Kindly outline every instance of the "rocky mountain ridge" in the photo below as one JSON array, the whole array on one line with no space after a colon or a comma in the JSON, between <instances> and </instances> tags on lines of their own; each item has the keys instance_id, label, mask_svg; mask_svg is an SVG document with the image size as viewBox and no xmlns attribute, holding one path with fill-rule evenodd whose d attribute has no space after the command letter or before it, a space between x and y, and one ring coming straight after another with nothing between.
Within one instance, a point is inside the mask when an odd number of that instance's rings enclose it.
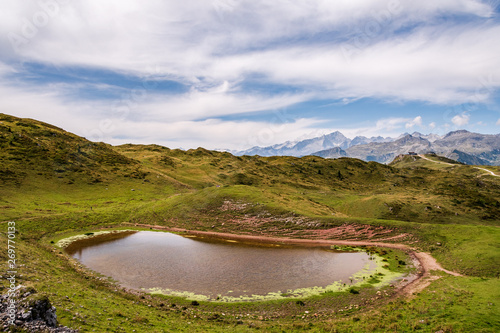
<instances>
[{"instance_id":1,"label":"rocky mountain ridge","mask_svg":"<svg viewBox=\"0 0 500 333\"><path fill-rule=\"evenodd\" d=\"M311 155L317 152L328 149L338 147L342 149L346 149L353 146L375 142L387 142L393 140L390 138L385 138L380 136L376 137L370 137L358 136L353 139L346 138L340 131L335 131L335 132L317 137L298 141L287 141L287 142L266 147L253 147L247 150L232 152L233 154L238 156L245 155L276 156L294 156L298 157L302 156Z\"/></svg>"},{"instance_id":2,"label":"rocky mountain ridge","mask_svg":"<svg viewBox=\"0 0 500 333\"><path fill-rule=\"evenodd\" d=\"M245 151L235 152L236 155L285 156L299 156L313 155L328 158L351 157L367 161L373 161L383 163L389 163L398 155L410 152L421 153L433 152L466 164L500 165L500 134L492 135L474 133L464 130L457 130L442 136L431 134L426 135L416 132L411 134L405 133L397 138L370 137L357 137L351 140L338 131L315 138L299 141L292 144L266 147L254 147Z\"/></svg>"}]
</instances>

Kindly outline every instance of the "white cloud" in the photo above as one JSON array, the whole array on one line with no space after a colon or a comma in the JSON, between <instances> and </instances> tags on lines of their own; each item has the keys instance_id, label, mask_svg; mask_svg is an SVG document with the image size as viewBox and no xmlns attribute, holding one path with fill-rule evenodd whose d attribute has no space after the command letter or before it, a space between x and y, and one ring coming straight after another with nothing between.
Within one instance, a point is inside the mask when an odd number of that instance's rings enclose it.
<instances>
[{"instance_id":1,"label":"white cloud","mask_svg":"<svg viewBox=\"0 0 500 333\"><path fill-rule=\"evenodd\" d=\"M282 84L289 82L325 91L328 97L341 98L357 98L370 97L406 101L417 100L441 104L473 102L478 103L489 99L490 91L500 87L500 82L490 81L486 90L480 79L488 77L494 72L493 77L500 77L500 60L494 55L500 53L500 46L491 46L500 32L500 27L462 29L441 27L440 37L436 38L434 29L423 29L403 39L395 38L373 44L361 49L348 61L342 51L342 45L325 46L321 45L312 45L307 48L295 47L229 57L226 61L215 63L212 72L224 75L236 75L249 68L261 73L274 82ZM477 34L486 37L478 40Z\"/></svg>"},{"instance_id":2,"label":"white cloud","mask_svg":"<svg viewBox=\"0 0 500 333\"><path fill-rule=\"evenodd\" d=\"M465 113L460 114L462 115L457 115L452 118L452 120L451 120L454 125L459 127L464 126L468 124L471 116Z\"/></svg>"},{"instance_id":3,"label":"white cloud","mask_svg":"<svg viewBox=\"0 0 500 333\"><path fill-rule=\"evenodd\" d=\"M374 125L367 123L363 126L353 127L340 127L332 130L331 128L326 130L321 131L323 134L331 132L337 130L344 134L347 137L352 139L357 136L363 136L370 137L374 136L391 137L398 137L405 130L406 124L418 118L417 116L415 119L407 118L385 118L375 121Z\"/></svg>"},{"instance_id":4,"label":"white cloud","mask_svg":"<svg viewBox=\"0 0 500 333\"><path fill-rule=\"evenodd\" d=\"M32 86L26 87L17 87L14 82L8 83L6 79L0 75L0 107L0 112L15 115L21 117L28 117L38 119L43 118L45 122L50 122L54 124L60 124L64 114L74 118L80 111L75 112L72 116L70 109L74 105L76 110L87 108L80 104L76 104L72 105L71 102L64 104L60 95L57 90L51 89L51 87ZM91 109L90 104L86 111L81 111L82 114Z\"/></svg>"},{"instance_id":5,"label":"white cloud","mask_svg":"<svg viewBox=\"0 0 500 333\"><path fill-rule=\"evenodd\" d=\"M370 97L401 100L416 100L444 103L482 102L490 96L488 90L475 94L483 88L478 78L491 74L500 76L498 35L500 27L495 25L464 26L423 24L407 36L393 35L394 31L409 22L426 22L444 13L474 15L487 18L493 15L493 7L477 0L409 1L363 0L354 2L300 1L210 1L120 1L75 0L59 5L53 15L48 15L47 24L36 27L30 38L23 37L29 21L33 26L37 13L45 13L38 3L10 2L1 3L0 31L21 36L27 40L15 53L7 39L0 41L0 56L52 64L103 68L138 75L146 75L148 66L157 66L161 75L167 75L190 84L231 85L253 74L258 74L262 79L281 84L292 84L321 91L329 98L357 98ZM315 35L340 30L340 35L328 43L323 39L316 40ZM353 54L346 59L345 48L354 47ZM308 40L290 44L287 40ZM496 89L500 85L497 81L491 88Z\"/></svg>"},{"instance_id":6,"label":"white cloud","mask_svg":"<svg viewBox=\"0 0 500 333\"><path fill-rule=\"evenodd\" d=\"M496 123L497 126L500 126L500 118L499 118Z\"/></svg>"},{"instance_id":7,"label":"white cloud","mask_svg":"<svg viewBox=\"0 0 500 333\"><path fill-rule=\"evenodd\" d=\"M50 89L51 87L32 87L32 91L28 92L21 87L5 85L0 79L0 113L35 119L50 123L93 141L104 141L112 144L135 143L156 143L175 148L195 148L201 146L211 149L226 148L241 150L257 145L270 145L307 134L315 127L321 124L321 120L304 118L294 119L283 110L290 102L294 103L301 100L296 97L291 98L284 96L233 96L225 92L225 87L219 87L207 92L194 91L173 98L163 97L157 94L145 94L142 100L133 101L127 98L113 105L104 102L82 103L78 101L67 101L61 92L67 88ZM209 117L241 113L262 109L277 109L269 121L226 121ZM202 116L209 119L197 120Z\"/></svg>"},{"instance_id":8,"label":"white cloud","mask_svg":"<svg viewBox=\"0 0 500 333\"><path fill-rule=\"evenodd\" d=\"M429 125L429 128L432 129L436 128L436 123L435 122L431 122Z\"/></svg>"},{"instance_id":9,"label":"white cloud","mask_svg":"<svg viewBox=\"0 0 500 333\"><path fill-rule=\"evenodd\" d=\"M408 129L413 128L415 126L422 126L422 118L421 116L417 116L412 120L408 122L405 124L405 128Z\"/></svg>"},{"instance_id":10,"label":"white cloud","mask_svg":"<svg viewBox=\"0 0 500 333\"><path fill-rule=\"evenodd\" d=\"M494 16L494 7L478 0L430 0L414 1L360 0L356 1L284 0L218 0L210 1L196 0L176 1L154 0L143 2L128 0L75 0L69 1L5 1L0 4L0 33L7 37L0 40L0 112L43 119L81 135L93 133L110 142L121 142L119 137L169 144L174 147L181 142L189 148L195 141L182 133L188 133L208 147L226 147L233 143L223 142L221 133L235 135L235 143L266 128L267 122L235 122L216 120L212 118L261 111L277 110L314 99L336 99L350 102L367 97L387 101L421 101L440 104L481 103L487 101L500 86L500 45L497 41L500 33L500 25L492 20L484 24L463 24L455 20L433 20L444 15L472 15L480 19ZM126 97L116 101L75 99L78 86L61 84L39 85L11 81L7 74L22 70L14 65L22 62L54 65L62 70L67 66L107 70L142 78L151 75L181 82L192 88L188 92L166 96L149 90L137 101ZM374 126L346 131L383 135L422 125L421 116L412 119L404 117L381 118ZM305 120L286 121L285 131L264 142L277 143L309 133L317 120ZM276 92L249 91L243 83L255 83L298 88ZM457 126L468 125L469 115L461 114L451 120ZM410 25L407 34L394 32ZM100 89L119 89L101 84ZM52 3L52 7L43 7L40 3Z\"/></svg>"},{"instance_id":11,"label":"white cloud","mask_svg":"<svg viewBox=\"0 0 500 333\"><path fill-rule=\"evenodd\" d=\"M205 92L193 90L185 94L165 97L159 94L152 94L148 95L141 101L137 107L131 109L130 113L133 117L145 120L172 121L189 120L193 120L252 112L271 110L277 110L307 100L309 95L290 95L286 94L280 95L268 96L256 94L237 94L223 93L218 91L212 92Z\"/></svg>"},{"instance_id":12,"label":"white cloud","mask_svg":"<svg viewBox=\"0 0 500 333\"><path fill-rule=\"evenodd\" d=\"M376 123L375 127L378 131L382 131L391 132L395 130L410 129L416 126L422 126L422 116L418 116L412 119L410 118L389 118L379 119Z\"/></svg>"},{"instance_id":13,"label":"white cloud","mask_svg":"<svg viewBox=\"0 0 500 333\"><path fill-rule=\"evenodd\" d=\"M170 147L195 148L202 146L209 149L226 148L224 149L242 150L254 146L267 146L286 141L291 137L299 137L311 132L311 127L320 124L319 120L305 119L299 119L293 122L259 122L249 121L243 122L208 119L201 121L186 121L166 122L148 121L144 122L120 121L114 124L114 130L99 138L112 144L122 144L131 142L144 144L155 143ZM116 139L121 137L126 137L126 139ZM227 137L231 137L231 141L228 141ZM142 128L138 132L136 128ZM89 139L97 139L90 136Z\"/></svg>"},{"instance_id":14,"label":"white cloud","mask_svg":"<svg viewBox=\"0 0 500 333\"><path fill-rule=\"evenodd\" d=\"M376 128L380 130L385 130L390 131L396 129L402 128L402 124L408 121L408 119L404 118L390 118L386 119L382 119L377 121L376 124Z\"/></svg>"}]
</instances>

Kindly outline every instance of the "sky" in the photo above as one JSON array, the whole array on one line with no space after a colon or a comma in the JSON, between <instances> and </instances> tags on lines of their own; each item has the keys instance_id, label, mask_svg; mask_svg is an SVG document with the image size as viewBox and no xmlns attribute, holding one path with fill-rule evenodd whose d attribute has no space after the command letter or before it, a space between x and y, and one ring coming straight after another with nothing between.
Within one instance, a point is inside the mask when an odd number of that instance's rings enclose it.
<instances>
[{"instance_id":1,"label":"sky","mask_svg":"<svg viewBox=\"0 0 500 333\"><path fill-rule=\"evenodd\" d=\"M158 144L173 148L244 149L313 137L339 130L348 137L363 136L398 136L405 132L414 132L443 134L460 129L487 134L500 134L500 0L296 0L292 1L232 0L106 0L3 0L0 5L0 113L35 119L56 125L90 140L116 144Z\"/></svg>"}]
</instances>

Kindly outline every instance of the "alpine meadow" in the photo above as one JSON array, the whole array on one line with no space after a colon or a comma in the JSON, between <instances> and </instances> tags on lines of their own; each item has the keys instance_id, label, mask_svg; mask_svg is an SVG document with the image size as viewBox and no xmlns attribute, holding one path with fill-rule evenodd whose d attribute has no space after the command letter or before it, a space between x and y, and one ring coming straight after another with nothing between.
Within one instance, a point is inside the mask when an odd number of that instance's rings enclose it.
<instances>
[{"instance_id":1,"label":"alpine meadow","mask_svg":"<svg viewBox=\"0 0 500 333\"><path fill-rule=\"evenodd\" d=\"M49 124L2 114L0 119L1 141L1 205L4 230L8 221L15 221L18 258L19 303L34 304L42 298L56 308L58 324L82 331L134 331L144 332L181 331L248 332L252 331L375 332L395 331L494 332L499 326L498 311L499 283L498 217L500 213L500 179L479 169L436 156L401 156L388 165L348 158L326 159L317 156L295 157L238 156L199 148L185 151L154 145L112 145L92 142ZM382 277L373 276L356 288L307 297L235 303L193 301L189 299L128 290L118 283L87 269L57 246L59 240L72 236L119 229L134 230L169 230L184 234L203 232L265 237L292 240L340 241L338 248L348 250L355 247L381 256L389 272L410 272L418 277L415 282L403 288L393 284L377 284ZM428 253L453 275L432 267L428 270L410 257L422 252ZM2 252L2 260L7 262L8 256ZM9 287L4 279L3 292ZM4 233L1 242L8 242Z\"/></svg>"}]
</instances>

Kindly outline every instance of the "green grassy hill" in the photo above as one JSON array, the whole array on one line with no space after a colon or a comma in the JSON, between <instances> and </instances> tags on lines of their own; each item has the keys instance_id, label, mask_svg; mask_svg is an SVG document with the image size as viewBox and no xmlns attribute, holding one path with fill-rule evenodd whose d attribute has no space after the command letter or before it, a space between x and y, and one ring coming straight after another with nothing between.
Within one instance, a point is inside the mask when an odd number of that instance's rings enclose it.
<instances>
[{"instance_id":1,"label":"green grassy hill","mask_svg":"<svg viewBox=\"0 0 500 333\"><path fill-rule=\"evenodd\" d=\"M318 331L387 331L392 322L394 331L410 331L419 326L422 331L466 331L482 320L483 333L498 324L498 311L488 308L473 313L471 325L461 322L460 315L467 310L465 302L487 302L498 293L499 266L500 178L486 175L483 171L431 156L426 157L454 165L439 164L412 156L404 156L387 165L347 158L331 159L309 156L301 158L283 157L234 156L228 153L210 151L201 148L184 151L153 145L124 145L115 147L102 143L94 143L46 123L0 114L0 209L2 221L16 221L26 272L22 282L48 294L55 304L63 304L67 293L76 293L73 310L61 312L61 322L88 330L101 330L109 323L106 316L72 325L77 306L88 308L93 301L107 307L100 299L105 295L119 308L119 304L131 309L124 316L140 313L131 327L139 331L161 332L161 318L188 331L253 331L256 327L272 331L314 329ZM409 236L394 241L405 242L432 254L444 267L468 275L463 278L446 277L434 284L435 297L427 291L410 302L386 303L376 313L363 311L304 322L300 317L266 321L257 320L251 325L235 326L234 322L194 319L185 311L165 311L155 305L146 312L142 305L131 305L129 299L140 302L132 296L115 293L104 285L87 280L50 245L50 241L69 234L125 223L150 224L210 231L294 237L316 237L319 231L349 226L357 230L370 229L373 239L405 234ZM441 307L439 326L429 312L440 297L452 303ZM334 237L343 239L364 238L347 232ZM119 314L111 315L113 324L124 320ZM205 309L198 315L202 317L211 310ZM58 286L60 278L70 282ZM384 311L391 312L400 317L387 316ZM418 324L424 319L433 324ZM493 324L484 324L484 317ZM418 307L420 315L414 313Z\"/></svg>"},{"instance_id":2,"label":"green grassy hill","mask_svg":"<svg viewBox=\"0 0 500 333\"><path fill-rule=\"evenodd\" d=\"M335 216L383 219L392 219L416 222L427 222L431 218L433 223L466 223L495 224L500 213L500 193L497 180L492 177L478 177L482 172L471 167L457 168L444 168L440 165L425 161L421 163L417 161L402 168L396 163L392 166L346 158L332 160L311 156L301 158L289 157L262 157L248 156L238 157L225 153L211 152L201 148L185 152L154 146L127 146L114 147L119 152L131 159L138 160L151 175L160 174L167 176L195 189L208 191L218 187L247 187L243 190L258 196L252 199L296 213L313 217ZM230 192L227 188L218 192Z\"/></svg>"},{"instance_id":3,"label":"green grassy hill","mask_svg":"<svg viewBox=\"0 0 500 333\"><path fill-rule=\"evenodd\" d=\"M0 179L4 184L11 181L18 185L27 177L40 176L46 179L58 178L70 183L74 181L92 183L100 182L114 172L119 170L123 171L138 163L115 152L111 146L101 143L94 143L51 125L28 119L21 119L6 115L0 113L0 157L2 162Z\"/></svg>"}]
</instances>

